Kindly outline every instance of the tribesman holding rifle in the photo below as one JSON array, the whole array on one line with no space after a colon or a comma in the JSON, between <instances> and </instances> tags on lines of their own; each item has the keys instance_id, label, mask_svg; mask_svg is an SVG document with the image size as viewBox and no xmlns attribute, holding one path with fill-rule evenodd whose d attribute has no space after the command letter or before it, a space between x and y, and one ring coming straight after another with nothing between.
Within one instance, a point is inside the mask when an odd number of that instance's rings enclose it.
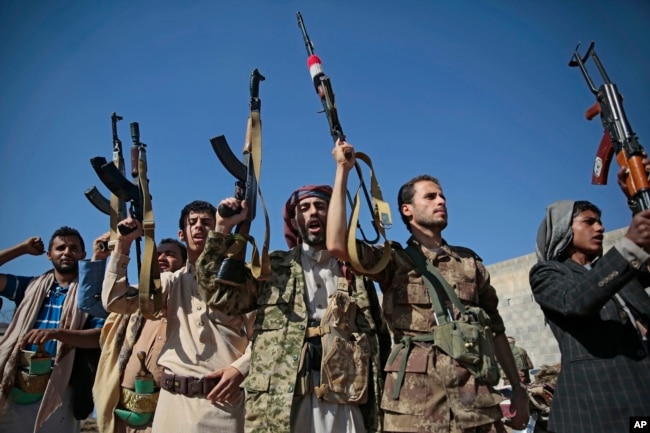
<instances>
[{"instance_id":1,"label":"tribesman holding rifle","mask_svg":"<svg viewBox=\"0 0 650 433\"><path fill-rule=\"evenodd\" d=\"M247 267L236 265L244 255L252 211L249 199L255 199L256 191L223 200L216 215L216 228L209 233L204 251L197 263L197 274L202 295L212 309L224 314L242 314L257 312L254 341L252 345L250 373L243 384L246 391L246 431L261 433L343 433L376 432L381 430L378 400L381 393L379 339L380 322L377 295L371 283L352 274L345 264L332 257L325 248L325 232L327 224L327 211L331 188L327 185L306 185L295 190L289 197L284 207L284 235L290 250L271 252L268 272L258 272L254 263ZM261 152L259 112L260 105L256 85L251 85L251 114L255 120L249 123L244 158L248 168Z\"/></svg>"},{"instance_id":2,"label":"tribesman holding rifle","mask_svg":"<svg viewBox=\"0 0 650 433\"><path fill-rule=\"evenodd\" d=\"M110 313L107 318L100 337L101 351L93 391L98 428L100 432L123 433L150 432L159 393L162 368L157 363L159 355L166 341L167 320L147 320L139 310L131 314ZM161 272L175 272L187 264L187 250L184 244L176 239L164 238L157 247L159 265ZM106 272L104 264L102 275Z\"/></svg>"},{"instance_id":3,"label":"tribesman holding rifle","mask_svg":"<svg viewBox=\"0 0 650 433\"><path fill-rule=\"evenodd\" d=\"M538 230L536 251L538 262L530 271L530 283L535 300L541 307L547 322L558 342L562 355L562 366L554 394L548 425L550 431L578 433L600 433L634 431L631 417L647 417L650 413L650 356L647 346L647 330L650 325L650 298L644 289L650 286L648 263L650 247L650 189L647 170L650 165L622 110L622 99L609 79L595 53L592 42L584 59L575 50L570 66L579 66L598 100L597 106L587 112L588 120L600 112L605 135L594 170L594 183L605 184L612 154L616 153L621 168L618 172L618 183L635 213L625 234L603 255L604 228L599 208L590 202L566 200L554 202L547 207L545 216ZM606 82L598 89L593 85L584 65L591 55Z\"/></svg>"},{"instance_id":4,"label":"tribesman holding rifle","mask_svg":"<svg viewBox=\"0 0 650 433\"><path fill-rule=\"evenodd\" d=\"M102 369L98 385L108 384L103 394L100 400L102 413L98 416L99 426L107 430L125 425L112 416L111 410L131 428L147 430L151 421L150 416L153 412L152 431L182 431L186 433L217 432L243 432L243 391L238 387L248 371L248 357L245 353L252 333L252 316L231 317L210 312L199 296L194 269L195 261L203 249L208 230L214 229L214 206L204 201L193 201L181 210L178 238L187 244L187 259L185 266L173 273L162 272L154 236L155 225L148 176L146 144L141 142L139 123L130 124L133 143L131 154L133 183L129 182L112 162L95 167L100 178L112 193L130 202L130 217L117 223L116 238L106 271L102 289L102 302L107 311L123 315L129 320L122 320L103 335L106 346L102 361L118 359L113 371ZM135 240L139 276L137 288L130 286L126 274L131 246ZM164 340L163 336L152 335L166 326L166 339L161 348L150 339ZM140 237L144 237L144 251L141 258ZM136 337L143 337L144 326L148 328L143 341ZM105 342L111 336L113 341ZM162 371L155 367L156 362Z\"/></svg>"},{"instance_id":5,"label":"tribesman holding rifle","mask_svg":"<svg viewBox=\"0 0 650 433\"><path fill-rule=\"evenodd\" d=\"M187 244L187 264L174 273L164 272L160 275L163 294L162 320L167 322L167 338L157 362L163 369L160 382L161 388L153 420L153 431L163 431L188 433L219 432L243 432L244 408L244 395L239 386L248 372L249 360L247 349L252 333L253 317L249 315L228 316L209 309L200 296L195 271L195 263L204 248L208 233L215 228L215 207L205 201L193 201L182 209L179 222L179 239ZM124 314L134 314L138 308L137 288L130 286L126 277L131 243L142 234L142 226L139 221L129 218L120 223L133 230L126 234L119 233L107 267L102 294L104 303L108 311Z\"/></svg>"},{"instance_id":6,"label":"tribesman holding rifle","mask_svg":"<svg viewBox=\"0 0 650 433\"><path fill-rule=\"evenodd\" d=\"M284 232L289 250L271 252L271 277L266 281L255 280L249 272L241 285L219 279L218 273L229 246L234 243L238 234L232 232L233 227L246 218L246 207L237 215L226 218L217 215L216 230L210 232L204 252L197 263L197 272L201 289L211 308L229 314L240 314L257 310L256 335L252 348L250 373L243 385L247 391L246 412L246 431L283 433L372 432L382 431L377 402L381 392L378 330L380 326L379 305L374 287L362 278L353 276L344 263L336 260L325 248L325 234L331 188L326 185L306 185L294 191L289 197L284 207ZM233 197L220 203L235 209L239 203Z\"/></svg>"},{"instance_id":7,"label":"tribesman holding rifle","mask_svg":"<svg viewBox=\"0 0 650 433\"><path fill-rule=\"evenodd\" d=\"M412 235L405 250L393 242L387 265L381 271L368 276L378 283L383 293L383 312L396 343L384 369L387 373L381 405L383 411L385 432L438 432L467 433L504 432L499 403L502 399L491 389L500 379L495 356L512 385L514 393L510 410L514 414L509 423L513 428L523 429L529 420L527 390L520 380L514 359L505 336L505 327L497 309L498 299L481 259L470 249L447 244L441 233L447 225L446 199L437 179L427 175L412 178L399 189L398 206L403 221ZM355 165L355 151L349 143L338 141L333 151L336 169L327 230L327 249L337 258L348 261L351 254L346 241L348 231L355 227L347 224L346 197L348 174ZM372 268L385 256L385 248L357 240L353 247L364 268Z\"/></svg>"}]
</instances>

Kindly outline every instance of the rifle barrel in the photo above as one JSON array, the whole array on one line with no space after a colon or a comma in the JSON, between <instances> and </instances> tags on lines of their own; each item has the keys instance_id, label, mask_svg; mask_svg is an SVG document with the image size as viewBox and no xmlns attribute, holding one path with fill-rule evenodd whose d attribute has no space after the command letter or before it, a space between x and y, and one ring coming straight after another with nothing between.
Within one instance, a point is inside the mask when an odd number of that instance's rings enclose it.
<instances>
[{"instance_id":1,"label":"rifle barrel","mask_svg":"<svg viewBox=\"0 0 650 433\"><path fill-rule=\"evenodd\" d=\"M303 38L308 55L313 55L314 53L313 45L308 35L300 12L297 12L297 18L298 24L301 30Z\"/></svg>"}]
</instances>

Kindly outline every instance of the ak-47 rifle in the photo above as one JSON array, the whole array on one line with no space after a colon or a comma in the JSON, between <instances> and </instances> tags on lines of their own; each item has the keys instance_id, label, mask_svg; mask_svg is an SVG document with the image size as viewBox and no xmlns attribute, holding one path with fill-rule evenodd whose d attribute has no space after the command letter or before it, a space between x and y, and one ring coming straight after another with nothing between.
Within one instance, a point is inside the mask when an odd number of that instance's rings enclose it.
<instances>
[{"instance_id":1,"label":"ak-47 rifle","mask_svg":"<svg viewBox=\"0 0 650 433\"><path fill-rule=\"evenodd\" d=\"M124 203L129 203L129 212L131 217L141 222L143 228L145 244L144 254L141 253L141 238L136 238L136 251L139 280L138 288L140 309L146 319L157 319L161 317L162 305L162 295L159 263L158 265L154 231L155 227L147 174L146 144L140 141L139 123L134 122L130 124L131 136L133 144L131 150L131 168L132 182L126 179L124 170L120 171L112 162L106 162L104 158L97 157L90 160L100 179L111 192ZM127 234L134 230L118 223L115 228L122 234Z\"/></svg>"},{"instance_id":2,"label":"ak-47 rifle","mask_svg":"<svg viewBox=\"0 0 650 433\"><path fill-rule=\"evenodd\" d=\"M139 284L138 288L140 309L144 317L148 319L159 319L162 315L162 291L157 249L155 238L155 224L149 189L149 181L147 177L148 170L146 154L146 145L140 141L140 131L138 122L131 122L130 127L133 144L131 150L131 172L133 183L138 185L138 200L131 200L131 216L141 222L144 235L144 251L142 255L142 264L138 260L139 270ZM118 226L119 230L124 234L133 230L123 226ZM136 247L138 258L140 257L140 237L136 241Z\"/></svg>"},{"instance_id":3,"label":"ak-47 rifle","mask_svg":"<svg viewBox=\"0 0 650 433\"><path fill-rule=\"evenodd\" d=\"M349 191L347 191L347 197L352 209L349 227L356 227L365 241L371 244L376 244L383 236L387 248L383 251L386 253L383 260L371 270L365 270L361 265L356 254L356 247L354 243L354 233L351 229L348 235L348 250L353 268L361 272L374 273L382 269L387 262L390 251L389 244L385 237L385 229L389 229L392 225L389 205L383 199L380 187L375 178L371 160L367 155L361 152L356 152L355 169L359 179L359 188L363 193L370 213L373 217L372 225L376 236L372 239L367 238L358 221L359 207L359 194L358 190L354 201ZM308 35L300 12L297 12L297 19L308 55L308 66L315 89L320 99L330 127L330 134L335 143L339 140L344 141L346 138L339 120L330 78L323 71L321 60L314 52L313 44ZM372 198L368 192L358 160L362 160L371 168L371 186ZM352 155L345 155L349 158Z\"/></svg>"},{"instance_id":4,"label":"ak-47 rifle","mask_svg":"<svg viewBox=\"0 0 650 433\"><path fill-rule=\"evenodd\" d=\"M110 241L99 246L104 250L113 249L116 238L117 223L126 218L126 203L116 195L112 193L110 200L104 197L94 185L84 192L89 201L101 212L110 216ZM120 173L124 175L125 171L122 150L122 143L118 136L117 123L123 118L114 112L111 115L113 145L112 162ZM107 163L105 158L101 157L96 157L90 160L93 167L101 166Z\"/></svg>"},{"instance_id":5,"label":"ak-47 rifle","mask_svg":"<svg viewBox=\"0 0 650 433\"><path fill-rule=\"evenodd\" d=\"M571 67L579 67L590 89L597 99L596 103L586 111L585 117L590 120L599 115L605 131L597 152L592 174L592 184L603 185L607 184L607 178L613 154L615 153L618 164L629 172L626 182L631 197L636 203L639 210L650 209L650 182L642 161L646 153L632 129L623 110L622 99L615 84L611 82L594 49L596 43L592 42L583 58L579 55L577 46L569 63ZM585 64L590 56L593 60L603 79L603 84L597 89L586 69Z\"/></svg>"},{"instance_id":6,"label":"ak-47 rifle","mask_svg":"<svg viewBox=\"0 0 650 433\"><path fill-rule=\"evenodd\" d=\"M259 84L266 78L256 68L252 72L249 86L250 92L250 115L247 122L246 136L241 162L236 158L223 135L210 139L214 151L223 165L235 178L235 198L241 202L245 200L248 211L246 220L237 225L235 232L235 241L226 254L226 258L217 273L217 277L225 284L240 285L244 279L245 254L247 241L251 240L253 247L251 259L251 265L253 276L259 280L266 280L270 275L270 263L268 254L269 242L269 221L259 185L261 166L261 100L259 96ZM266 226L264 241L260 257L257 247L253 238L249 236L250 226L256 215L258 195L264 211ZM218 207L219 214L224 217L232 216L241 210L241 205L235 210L223 205Z\"/></svg>"}]
</instances>

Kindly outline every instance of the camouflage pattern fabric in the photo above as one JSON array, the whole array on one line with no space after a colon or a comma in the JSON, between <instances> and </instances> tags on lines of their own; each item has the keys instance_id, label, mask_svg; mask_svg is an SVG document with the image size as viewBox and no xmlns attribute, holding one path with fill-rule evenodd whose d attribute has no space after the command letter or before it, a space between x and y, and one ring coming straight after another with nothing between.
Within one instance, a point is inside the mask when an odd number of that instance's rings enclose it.
<instances>
[{"instance_id":1,"label":"camouflage pattern fabric","mask_svg":"<svg viewBox=\"0 0 650 433\"><path fill-rule=\"evenodd\" d=\"M240 314L256 310L255 335L252 348L250 373L242 384L246 390L246 431L250 433L288 433L293 431L290 425L291 406L294 400L303 397L295 396L297 377L300 366L301 353L308 325L304 275L300 262L300 248L296 247L287 252L271 252L272 276L264 283L254 280L248 269L244 284L239 287L219 283L215 275L232 241L232 236L210 231L205 248L196 265L200 293L210 307L230 315ZM360 406L367 432L381 432L381 417L379 411L379 401L382 391L378 325L373 317L377 315L378 304L373 306L364 278L357 276L351 296L356 306L355 322L358 333L367 336L370 348L370 373L367 403Z\"/></svg>"},{"instance_id":2,"label":"camouflage pattern fabric","mask_svg":"<svg viewBox=\"0 0 650 433\"><path fill-rule=\"evenodd\" d=\"M511 348L516 364L518 370L521 371L529 370L533 368L532 363L526 351L522 348L518 346L514 345Z\"/></svg>"},{"instance_id":3,"label":"camouflage pattern fabric","mask_svg":"<svg viewBox=\"0 0 650 433\"><path fill-rule=\"evenodd\" d=\"M384 430L398 432L459 432L475 428L479 431L500 431L503 427L500 423L501 413L498 403L504 399L490 387L478 383L466 369L428 342L413 342L409 352L402 386L396 399L392 398L402 357L401 353L391 355L391 363L385 367L387 374L381 407L384 411ZM434 311L427 289L415 264L409 256L398 244L394 244L391 261L382 272L371 276L380 285L384 295L383 304L386 321L396 341L400 341L404 336L415 337L432 333L436 327ZM445 244L435 252L421 247L415 240L411 240L439 270L465 305L481 307L490 317L492 329L496 334L505 332L503 321L497 310L498 300L495 289L490 285L489 275L478 256L470 249ZM382 256L382 246L372 246L358 241L363 266L369 268ZM459 312L451 304L444 307L453 310L454 316L458 318ZM396 350L407 350L401 346L396 346Z\"/></svg>"},{"instance_id":4,"label":"camouflage pattern fabric","mask_svg":"<svg viewBox=\"0 0 650 433\"><path fill-rule=\"evenodd\" d=\"M340 287L331 299L321 322L321 326L328 326L328 332L321 336L322 345L321 384L315 390L318 396L326 401L345 404L349 403L362 404L367 402L368 372L370 353L370 345L366 334L357 333L355 321L356 313L356 303L349 295L347 291L347 282L343 278L343 288Z\"/></svg>"}]
</instances>

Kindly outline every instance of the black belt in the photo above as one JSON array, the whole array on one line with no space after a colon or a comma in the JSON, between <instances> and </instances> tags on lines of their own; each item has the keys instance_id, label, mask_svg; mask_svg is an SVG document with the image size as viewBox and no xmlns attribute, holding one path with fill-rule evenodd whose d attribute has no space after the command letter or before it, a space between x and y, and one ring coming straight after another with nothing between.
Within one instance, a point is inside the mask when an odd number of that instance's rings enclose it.
<instances>
[{"instance_id":1,"label":"black belt","mask_svg":"<svg viewBox=\"0 0 650 433\"><path fill-rule=\"evenodd\" d=\"M181 394L189 397L198 396L206 397L219 382L219 378L198 378L190 376L181 376L168 373L163 371L160 385L162 389L177 394Z\"/></svg>"}]
</instances>

